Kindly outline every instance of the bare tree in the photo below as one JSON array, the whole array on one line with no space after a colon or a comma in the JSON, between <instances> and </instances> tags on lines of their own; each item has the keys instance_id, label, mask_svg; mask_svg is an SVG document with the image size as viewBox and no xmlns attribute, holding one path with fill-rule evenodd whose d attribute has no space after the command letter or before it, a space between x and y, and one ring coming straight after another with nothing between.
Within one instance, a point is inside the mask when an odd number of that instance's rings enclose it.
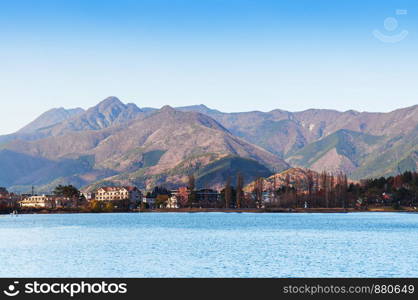
<instances>
[{"instance_id":1,"label":"bare tree","mask_svg":"<svg viewBox=\"0 0 418 300\"><path fill-rule=\"evenodd\" d=\"M188 191L187 187L180 187L178 190L177 196L178 200L178 205L179 203L180 207L186 207L189 202L189 189Z\"/></svg>"},{"instance_id":2,"label":"bare tree","mask_svg":"<svg viewBox=\"0 0 418 300\"><path fill-rule=\"evenodd\" d=\"M237 208L241 208L241 204L243 199L243 189L244 181L243 177L239 172L237 175L236 196L236 202Z\"/></svg>"},{"instance_id":3,"label":"bare tree","mask_svg":"<svg viewBox=\"0 0 418 300\"><path fill-rule=\"evenodd\" d=\"M205 208L209 207L209 200L208 187L207 183L205 183L204 188L204 207L207 207Z\"/></svg>"},{"instance_id":4,"label":"bare tree","mask_svg":"<svg viewBox=\"0 0 418 300\"><path fill-rule=\"evenodd\" d=\"M323 202L321 198L321 202L320 206L330 207L329 206L329 188L328 190L329 182L328 173L325 171L324 170L321 174L321 193L323 196Z\"/></svg>"},{"instance_id":5,"label":"bare tree","mask_svg":"<svg viewBox=\"0 0 418 300\"><path fill-rule=\"evenodd\" d=\"M309 205L312 205L313 199L312 200L314 185L314 176L312 171L310 170L308 170L306 174L306 180L308 195L308 201Z\"/></svg>"},{"instance_id":6,"label":"bare tree","mask_svg":"<svg viewBox=\"0 0 418 300\"><path fill-rule=\"evenodd\" d=\"M273 179L273 197L274 205L277 207L281 206L280 205L279 201L280 198L277 197L277 181L276 174L274 174Z\"/></svg>"},{"instance_id":7,"label":"bare tree","mask_svg":"<svg viewBox=\"0 0 418 300\"><path fill-rule=\"evenodd\" d=\"M255 203L257 208L261 208L262 207L263 195L263 187L264 179L260 177L255 180L253 194L254 192L255 199Z\"/></svg>"},{"instance_id":8,"label":"bare tree","mask_svg":"<svg viewBox=\"0 0 418 300\"><path fill-rule=\"evenodd\" d=\"M331 206L333 207L337 206L335 204L335 180L333 174L330 174L329 177L329 195Z\"/></svg>"},{"instance_id":9,"label":"bare tree","mask_svg":"<svg viewBox=\"0 0 418 300\"><path fill-rule=\"evenodd\" d=\"M228 175L225 185L224 195L225 201L225 208L229 208L230 207L232 191L231 190L231 179Z\"/></svg>"},{"instance_id":10,"label":"bare tree","mask_svg":"<svg viewBox=\"0 0 418 300\"><path fill-rule=\"evenodd\" d=\"M187 187L189 190L189 206L192 207L194 202L196 202L195 182L195 178L194 175L189 175L188 178L188 187Z\"/></svg>"},{"instance_id":11,"label":"bare tree","mask_svg":"<svg viewBox=\"0 0 418 300\"><path fill-rule=\"evenodd\" d=\"M341 184L340 182L341 188L341 202L343 208L345 208L347 207L348 189L348 184L347 175L343 173L341 173Z\"/></svg>"}]
</instances>

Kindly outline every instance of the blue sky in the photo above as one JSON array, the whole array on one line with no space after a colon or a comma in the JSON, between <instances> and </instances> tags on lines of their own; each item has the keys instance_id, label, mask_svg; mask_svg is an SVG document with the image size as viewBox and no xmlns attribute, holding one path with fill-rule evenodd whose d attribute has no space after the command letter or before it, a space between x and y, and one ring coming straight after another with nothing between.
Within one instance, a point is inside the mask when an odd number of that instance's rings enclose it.
<instances>
[{"instance_id":1,"label":"blue sky","mask_svg":"<svg viewBox=\"0 0 418 300\"><path fill-rule=\"evenodd\" d=\"M41 0L0 1L0 80L1 102L0 134L13 132L52 107L90 107L109 95L118 96L123 102L133 102L142 107L147 106L160 107L166 104L179 106L203 103L210 107L225 111L271 110L278 108L293 111L315 108L368 111L388 111L398 108L418 104L418 44L417 39L418 17L418 2L411 0L399 1L313 0L273 1L254 0L155 0L151 1ZM373 36L374 29L387 36L395 36L407 30L407 37L396 43L387 43ZM389 17L396 19L398 27L387 31L383 22ZM395 14L398 9L407 10L407 14Z\"/></svg>"}]
</instances>

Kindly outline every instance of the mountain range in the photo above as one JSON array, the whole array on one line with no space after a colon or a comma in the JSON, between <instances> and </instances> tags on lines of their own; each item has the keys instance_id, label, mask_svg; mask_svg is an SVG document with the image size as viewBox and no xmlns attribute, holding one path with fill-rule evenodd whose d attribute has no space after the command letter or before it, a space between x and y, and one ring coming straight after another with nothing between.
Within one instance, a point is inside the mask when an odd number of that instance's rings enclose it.
<instances>
[{"instance_id":1,"label":"mountain range","mask_svg":"<svg viewBox=\"0 0 418 300\"><path fill-rule=\"evenodd\" d=\"M261 112L224 113L201 105L183 107L141 108L132 103L125 104L115 97L109 97L88 110L59 108L48 111L15 133L0 137L0 185L15 191L28 191L33 184L40 191L50 191L56 184L72 184L89 190L104 184L133 184L143 188L162 183L171 188L183 184L191 174L195 175L198 187L220 187L229 176L233 179L239 171L248 183L258 177L267 177L291 167L309 168L316 171L345 172L352 179L390 175L401 171L418 169L418 105L386 113L377 113L312 109L300 112L291 112L280 110Z\"/></svg>"},{"instance_id":2,"label":"mountain range","mask_svg":"<svg viewBox=\"0 0 418 300\"><path fill-rule=\"evenodd\" d=\"M101 102L97 106L70 116L62 114L62 121L45 127L39 127L42 122L37 119L25 128L34 128L33 131L26 130L24 134L20 132L7 136L0 148L0 185L19 191L27 190L32 185L36 185L39 191L48 191L58 184L71 184L81 187L91 188L103 184L135 185L142 188L162 184L172 188L183 183L189 175L194 174L198 185L214 187L221 184L229 176L235 176L239 170L248 180L271 174L273 169L282 170L288 168L288 164L277 156L232 134L213 118L197 112L187 112L179 111L167 106L149 113L144 112L133 104L124 105L118 98L110 97Z\"/></svg>"},{"instance_id":3,"label":"mountain range","mask_svg":"<svg viewBox=\"0 0 418 300\"><path fill-rule=\"evenodd\" d=\"M223 113L200 106L183 107L178 109L184 111L200 111L212 117L229 130L233 134L261 147L283 159L292 166L307 168L320 172L324 170L335 173L341 171L347 174L351 179L386 176L409 170L418 170L418 105L405 108L386 113L378 113L350 111L342 112L333 110L311 109L300 112L291 112L280 110L275 110L268 112Z\"/></svg>"}]
</instances>

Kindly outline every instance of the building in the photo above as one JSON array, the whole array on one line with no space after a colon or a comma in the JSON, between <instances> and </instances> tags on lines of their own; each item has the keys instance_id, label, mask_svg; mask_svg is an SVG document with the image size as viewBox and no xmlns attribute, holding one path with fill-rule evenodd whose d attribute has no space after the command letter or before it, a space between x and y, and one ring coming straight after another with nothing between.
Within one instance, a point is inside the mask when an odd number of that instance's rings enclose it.
<instances>
[{"instance_id":1,"label":"building","mask_svg":"<svg viewBox=\"0 0 418 300\"><path fill-rule=\"evenodd\" d=\"M70 198L66 197L53 197L53 203L52 201L53 208L76 208L85 204L86 203L83 203L82 199L77 197Z\"/></svg>"},{"instance_id":2,"label":"building","mask_svg":"<svg viewBox=\"0 0 418 300\"><path fill-rule=\"evenodd\" d=\"M262 207L268 206L274 203L275 202L274 193L271 191L264 191L262 194Z\"/></svg>"},{"instance_id":3,"label":"building","mask_svg":"<svg viewBox=\"0 0 418 300\"><path fill-rule=\"evenodd\" d=\"M55 200L53 196L43 195L39 196L35 195L37 196L30 196L20 201L20 206L23 208L53 208Z\"/></svg>"},{"instance_id":4,"label":"building","mask_svg":"<svg viewBox=\"0 0 418 300\"><path fill-rule=\"evenodd\" d=\"M145 203L146 207L152 209L156 208L155 207L156 198L151 196L145 196L142 198L142 202Z\"/></svg>"},{"instance_id":5,"label":"building","mask_svg":"<svg viewBox=\"0 0 418 300\"><path fill-rule=\"evenodd\" d=\"M95 193L91 192L82 192L81 195L85 197L84 198L88 201L94 200L95 198Z\"/></svg>"},{"instance_id":6,"label":"building","mask_svg":"<svg viewBox=\"0 0 418 300\"><path fill-rule=\"evenodd\" d=\"M172 190L171 193L172 197L168 199L171 201L166 208L177 208L181 206L184 207L190 205L189 200L192 194L195 196L191 205L194 207L205 207L209 208L212 207L216 207L220 200L221 196L219 192L215 190L209 189L202 189L192 192L185 187L182 187L177 190Z\"/></svg>"},{"instance_id":7,"label":"building","mask_svg":"<svg viewBox=\"0 0 418 300\"><path fill-rule=\"evenodd\" d=\"M200 206L204 206L208 207L215 206L220 200L220 194L218 191L210 189L202 189L197 191L196 192L196 201Z\"/></svg>"},{"instance_id":8,"label":"building","mask_svg":"<svg viewBox=\"0 0 418 300\"><path fill-rule=\"evenodd\" d=\"M115 207L119 208L123 207L128 208L136 208L142 199L142 195L141 191L137 188L132 186L127 186L123 187L103 187L98 189L95 194L95 200L100 201L114 201L119 203ZM127 199L129 203L125 203Z\"/></svg>"},{"instance_id":9,"label":"building","mask_svg":"<svg viewBox=\"0 0 418 300\"><path fill-rule=\"evenodd\" d=\"M83 204L80 202L80 198L75 197L75 198L62 197L51 195L28 195L23 198L19 203L22 208L44 208L48 209L65 208L76 208Z\"/></svg>"},{"instance_id":10,"label":"building","mask_svg":"<svg viewBox=\"0 0 418 300\"><path fill-rule=\"evenodd\" d=\"M0 203L4 203L6 205L9 201L11 194L10 194L6 191L1 191L0 189Z\"/></svg>"},{"instance_id":11,"label":"building","mask_svg":"<svg viewBox=\"0 0 418 300\"><path fill-rule=\"evenodd\" d=\"M173 195L169 197L166 204L166 208L175 208L175 209L179 208L178 201L178 199L176 195Z\"/></svg>"},{"instance_id":12,"label":"building","mask_svg":"<svg viewBox=\"0 0 418 300\"><path fill-rule=\"evenodd\" d=\"M173 201L175 201L177 207L175 208L181 207L185 207L189 204L190 190L186 187L180 187L180 188L176 190L172 190L170 193L173 197L174 195Z\"/></svg>"},{"instance_id":13,"label":"building","mask_svg":"<svg viewBox=\"0 0 418 300\"><path fill-rule=\"evenodd\" d=\"M18 195L12 193L8 193L8 192L4 190L2 191L0 187L0 211L4 210L13 209L17 208L18 204L18 203L21 199L22 198Z\"/></svg>"},{"instance_id":14,"label":"building","mask_svg":"<svg viewBox=\"0 0 418 300\"><path fill-rule=\"evenodd\" d=\"M125 187L105 187L99 188L95 194L95 200L102 201L107 201L126 200L130 200L130 202L134 202L138 203L140 202L142 197L142 193L135 187L129 186Z\"/></svg>"}]
</instances>

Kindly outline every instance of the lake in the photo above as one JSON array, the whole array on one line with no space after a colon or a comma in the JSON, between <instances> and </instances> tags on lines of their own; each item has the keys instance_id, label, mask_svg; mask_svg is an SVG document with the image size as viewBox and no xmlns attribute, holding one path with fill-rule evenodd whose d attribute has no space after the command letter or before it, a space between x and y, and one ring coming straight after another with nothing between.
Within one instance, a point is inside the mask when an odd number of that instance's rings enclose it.
<instances>
[{"instance_id":1,"label":"lake","mask_svg":"<svg viewBox=\"0 0 418 300\"><path fill-rule=\"evenodd\" d=\"M65 214L0 216L0 277L7 277L418 277L418 214L410 213L323 213L310 214L300 213L145 213L109 214Z\"/></svg>"}]
</instances>

